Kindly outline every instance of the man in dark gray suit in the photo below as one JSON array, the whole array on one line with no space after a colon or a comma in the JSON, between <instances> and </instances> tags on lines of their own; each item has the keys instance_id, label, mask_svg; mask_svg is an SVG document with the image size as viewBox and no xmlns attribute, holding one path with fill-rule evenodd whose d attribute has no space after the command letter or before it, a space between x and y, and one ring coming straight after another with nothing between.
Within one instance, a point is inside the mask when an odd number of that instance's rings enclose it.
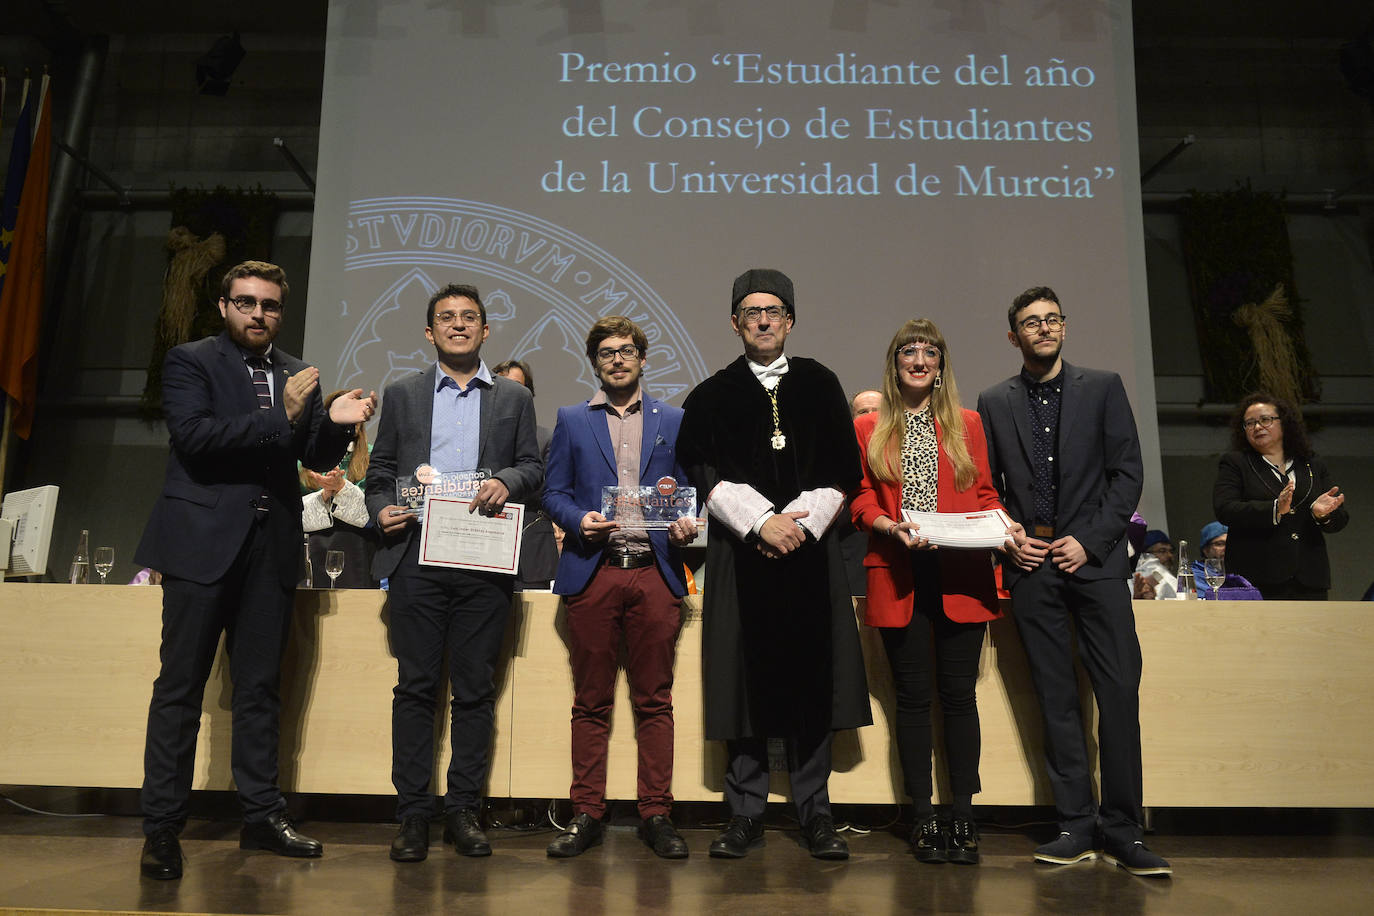
<instances>
[{"instance_id":1,"label":"man in dark gray suit","mask_svg":"<svg viewBox=\"0 0 1374 916\"><path fill-rule=\"evenodd\" d=\"M391 859L406 862L422 861L427 855L433 803L433 724L442 668L447 653L452 693L451 754L444 805L446 840L465 856L490 856L491 848L478 820L478 808L487 776L495 694L494 673L511 605L513 576L419 564L418 526L412 512L397 502L396 481L426 464L442 474L483 469L490 472L473 499L472 510L497 515L508 501L520 503L538 492L543 480L532 397L522 385L492 374L479 355L489 332L485 308L474 286L451 284L437 291L428 302L425 337L436 349L436 366L387 387L367 480L367 505L384 538L372 568L377 579L389 578L390 643L398 663L398 684L394 691L392 781L398 793L399 831L391 846Z\"/></svg>"},{"instance_id":2,"label":"man in dark gray suit","mask_svg":"<svg viewBox=\"0 0 1374 916\"><path fill-rule=\"evenodd\" d=\"M1008 513L1026 522L1030 539L1004 566L1004 578L1043 715L1045 754L1060 823L1059 837L1035 850L1036 861L1062 866L1096 858L1098 828L1106 858L1136 875L1168 876L1170 865L1142 844L1142 774L1139 721L1141 656L1127 580L1126 527L1142 491L1143 466L1136 427L1122 381L1116 373L1071 366L1060 357L1067 327L1057 296L1049 287L1034 287L1017 296L1008 312L1010 341L1024 359L1021 373L981 393L977 406L986 432L992 477ZM1075 624L1080 657L1089 674L1099 710L1101 806L1094 802L1072 651Z\"/></svg>"}]
</instances>

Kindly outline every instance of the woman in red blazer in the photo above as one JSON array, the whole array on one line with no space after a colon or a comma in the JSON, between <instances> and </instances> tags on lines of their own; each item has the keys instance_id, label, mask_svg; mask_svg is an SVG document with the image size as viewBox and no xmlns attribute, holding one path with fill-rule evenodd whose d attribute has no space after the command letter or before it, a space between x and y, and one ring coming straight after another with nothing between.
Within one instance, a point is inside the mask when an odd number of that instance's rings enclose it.
<instances>
[{"instance_id":1,"label":"woman in red blazer","mask_svg":"<svg viewBox=\"0 0 1374 916\"><path fill-rule=\"evenodd\" d=\"M918 526L902 519L902 509L949 512L1002 508L990 476L984 432L978 412L961 408L945 342L934 322L921 318L904 323L888 346L881 410L856 418L855 427L863 461L863 480L850 505L855 526L868 531L866 624L880 629L896 688L896 739L906 785L917 815L911 842L919 862L975 864L979 857L977 828L972 816L972 795L979 791L980 733L975 690L986 622L1000 615L990 550L937 550L919 535ZM945 749L954 800L949 819L939 817L932 806L931 680L935 680L943 712ZM1008 530L1014 543L1025 536L1018 524ZM936 658L934 678L930 669L932 642Z\"/></svg>"}]
</instances>

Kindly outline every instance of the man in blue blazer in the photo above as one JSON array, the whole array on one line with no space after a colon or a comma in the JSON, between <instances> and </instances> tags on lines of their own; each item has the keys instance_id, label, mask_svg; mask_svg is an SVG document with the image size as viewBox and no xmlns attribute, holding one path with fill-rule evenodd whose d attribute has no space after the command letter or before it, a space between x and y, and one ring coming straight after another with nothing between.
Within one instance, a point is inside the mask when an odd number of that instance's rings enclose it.
<instances>
[{"instance_id":1,"label":"man in blue blazer","mask_svg":"<svg viewBox=\"0 0 1374 916\"><path fill-rule=\"evenodd\" d=\"M674 727L671 692L682 597L686 590L679 548L696 536L695 518L679 518L668 530L636 528L622 513L610 521L601 512L603 487L652 487L666 493L687 480L675 454L682 410L652 398L640 389L647 349L647 335L627 317L611 316L597 320L586 337L586 353L602 388L583 404L560 408L548 457L544 506L566 533L553 591L564 596L575 697L572 709L572 801L575 817L547 849L549 857L571 858L601 843L610 724L622 634L627 648L627 677L636 720L640 838L662 858L686 858L689 849L671 822Z\"/></svg>"},{"instance_id":2,"label":"man in blue blazer","mask_svg":"<svg viewBox=\"0 0 1374 916\"><path fill-rule=\"evenodd\" d=\"M155 682L149 711L141 801L146 839L141 864L143 875L158 879L181 878L182 858L178 836L186 820L204 688L223 631L232 678L232 771L245 816L240 845L290 856L319 857L322 845L294 831L278 784L279 670L291 618L303 532L296 461L321 472L333 467L343 454L357 424L371 416L376 400L356 390L337 397L326 414L318 388L318 370L273 346L289 289L283 269L263 261L246 261L224 274L218 306L226 324L224 333L170 349L163 370L163 407L171 443L164 485L134 556L137 563L162 572L163 612L160 674Z\"/></svg>"},{"instance_id":3,"label":"man in blue blazer","mask_svg":"<svg viewBox=\"0 0 1374 916\"><path fill-rule=\"evenodd\" d=\"M1126 527L1142 491L1143 466L1136 427L1122 381L1116 373L1071 366L1060 356L1067 328L1058 298L1049 287L1034 287L1017 296L1008 312L1010 341L1024 359L1021 373L981 393L977 404L986 430L991 474L1008 513L1025 522L1030 538L1004 565L1004 584L1011 591L1013 610L1043 714L1045 754L1060 823L1059 837L1035 850L1035 860L1063 866L1096 858L1098 828L1107 858L1136 875L1170 875L1169 864L1142 844L1142 774L1139 721L1140 654L1127 578ZM1101 806L1094 802L1072 651L1075 624L1080 658L1091 678L1099 711Z\"/></svg>"},{"instance_id":4,"label":"man in blue blazer","mask_svg":"<svg viewBox=\"0 0 1374 916\"><path fill-rule=\"evenodd\" d=\"M508 501L519 503L537 493L543 479L532 396L521 384L492 374L479 353L491 330L477 288L451 283L430 296L424 334L436 352L436 365L388 386L368 471L366 493L368 509L383 537L371 570L377 579L389 578L389 637L398 664L398 684L394 691L392 780L398 794L397 816L402 825L389 850L392 860L415 863L427 857L434 798L432 794L434 719L445 655L452 689L451 752L444 803L445 837L464 856L489 856L492 850L479 822L478 806L486 785L493 720L496 665L510 611L514 576L419 563L419 525L410 509L397 503L396 478L414 476L423 464L441 473L487 470L490 474L472 499L472 511L498 515Z\"/></svg>"}]
</instances>

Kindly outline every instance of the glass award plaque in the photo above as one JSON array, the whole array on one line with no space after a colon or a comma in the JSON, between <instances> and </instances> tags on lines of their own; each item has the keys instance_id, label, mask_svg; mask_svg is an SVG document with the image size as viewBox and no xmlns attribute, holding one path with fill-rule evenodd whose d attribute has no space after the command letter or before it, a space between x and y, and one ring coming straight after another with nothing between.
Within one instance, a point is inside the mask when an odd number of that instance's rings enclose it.
<instances>
[{"instance_id":1,"label":"glass award plaque","mask_svg":"<svg viewBox=\"0 0 1374 916\"><path fill-rule=\"evenodd\" d=\"M492 476L488 469L442 473L427 465L420 465L412 476L397 476L396 481L396 505L408 508L419 522L423 523L426 500L432 496L441 496L456 499L471 499L484 481Z\"/></svg>"},{"instance_id":2,"label":"glass award plaque","mask_svg":"<svg viewBox=\"0 0 1374 916\"><path fill-rule=\"evenodd\" d=\"M696 491L694 487L680 487L672 476L664 476L654 486L615 486L603 487L601 513L606 519L619 522L622 528L639 529L666 529L682 517L696 517Z\"/></svg>"}]
</instances>

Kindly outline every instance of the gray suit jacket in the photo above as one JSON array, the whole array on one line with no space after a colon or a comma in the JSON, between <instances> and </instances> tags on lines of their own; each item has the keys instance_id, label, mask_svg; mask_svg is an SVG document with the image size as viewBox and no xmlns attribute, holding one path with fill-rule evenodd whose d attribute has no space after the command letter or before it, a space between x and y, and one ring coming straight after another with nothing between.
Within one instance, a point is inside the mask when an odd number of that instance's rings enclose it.
<instances>
[{"instance_id":1,"label":"gray suit jacket","mask_svg":"<svg viewBox=\"0 0 1374 916\"><path fill-rule=\"evenodd\" d=\"M437 382L437 365L426 370L389 385L384 391L376 441L371 454L366 484L367 507L371 518L376 520L381 509L396 502L396 477L413 475L416 467L429 462L434 393ZM543 465L537 444L533 398L524 386L495 375L492 388L481 392L479 467L488 469L510 490L509 502L522 503L539 493L543 482ZM373 575L378 579L392 575L403 556L411 538L418 536L419 526L411 524L396 536L384 537L373 563Z\"/></svg>"},{"instance_id":2,"label":"gray suit jacket","mask_svg":"<svg viewBox=\"0 0 1374 916\"><path fill-rule=\"evenodd\" d=\"M1124 578L1129 574L1124 535L1131 515L1139 501L1143 484L1143 464L1136 426L1122 381L1115 372L1081 368L1065 362L1058 434L1059 478L1055 537L1074 536L1089 554L1088 562L1074 574L1081 579ZM986 433L989 463L994 483L1010 516L1027 524L1034 518L1034 478L1031 462L1033 451L1026 388L1019 374L982 392L977 403ZM1004 564L1004 580L1008 587L1024 573L1009 562Z\"/></svg>"}]
</instances>

